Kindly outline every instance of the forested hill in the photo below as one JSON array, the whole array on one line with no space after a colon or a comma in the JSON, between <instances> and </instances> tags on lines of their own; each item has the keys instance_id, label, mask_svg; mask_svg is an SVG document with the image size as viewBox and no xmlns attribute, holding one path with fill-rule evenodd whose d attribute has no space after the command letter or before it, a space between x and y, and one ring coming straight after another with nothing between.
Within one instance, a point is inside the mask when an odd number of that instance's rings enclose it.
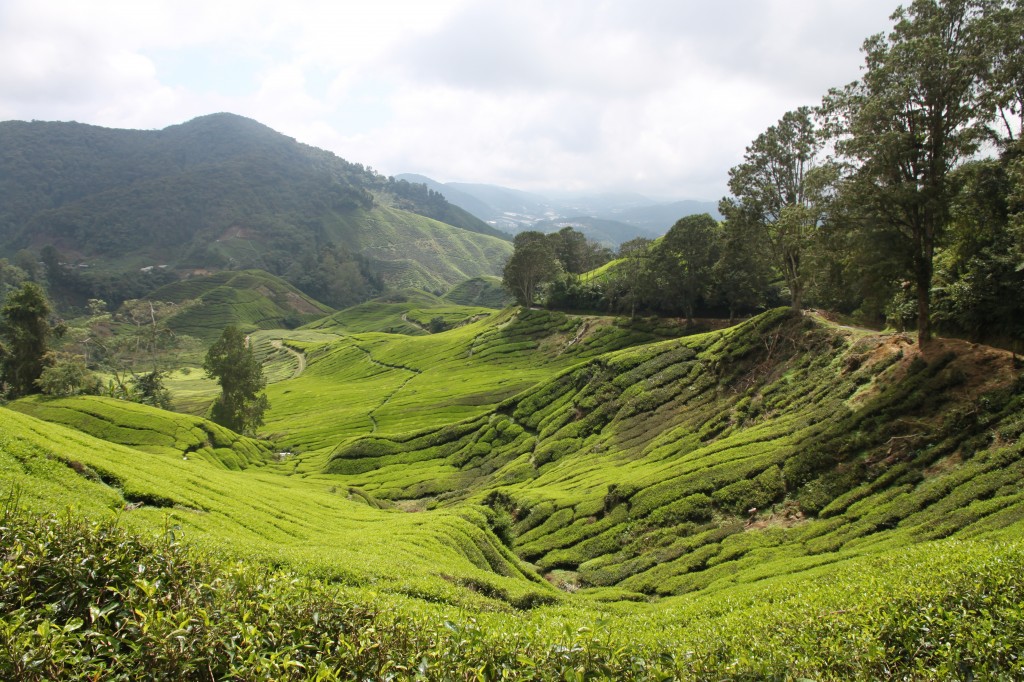
<instances>
[{"instance_id":1,"label":"forested hill","mask_svg":"<svg viewBox=\"0 0 1024 682\"><path fill-rule=\"evenodd\" d=\"M63 260L108 269L135 269L157 263L185 269L237 267L259 267L293 280L321 266L327 248L333 262L352 262L370 282L376 275L436 270L430 263L419 262L396 266L383 247L392 247L414 260L423 249L404 248L417 239L454 240L474 256L468 276L495 274L508 249L494 242L503 235L425 187L387 178L362 165L300 143L253 120L222 112L156 131L117 130L76 123L7 121L0 124L0 256L10 256L20 249L40 250L44 245L55 245ZM427 275L424 285L451 278ZM464 272L463 263L446 270ZM413 236L403 233L414 224Z\"/></svg>"}]
</instances>

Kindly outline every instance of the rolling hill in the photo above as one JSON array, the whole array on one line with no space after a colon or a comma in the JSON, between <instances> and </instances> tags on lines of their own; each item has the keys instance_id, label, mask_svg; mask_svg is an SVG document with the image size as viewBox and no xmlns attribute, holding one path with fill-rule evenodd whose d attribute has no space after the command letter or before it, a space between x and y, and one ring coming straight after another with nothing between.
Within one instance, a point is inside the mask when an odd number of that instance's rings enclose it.
<instances>
[{"instance_id":1,"label":"rolling hill","mask_svg":"<svg viewBox=\"0 0 1024 682\"><path fill-rule=\"evenodd\" d=\"M0 256L51 245L85 283L96 273L132 271L161 264L179 272L259 267L298 284L332 248L336 259L358 259L363 278L380 277L386 285L412 285L443 290L464 278L497 273L512 249L499 232L423 186L384 177L362 166L288 138L248 118L218 113L156 131L114 130L74 123L0 122Z\"/></svg>"},{"instance_id":2,"label":"rolling hill","mask_svg":"<svg viewBox=\"0 0 1024 682\"><path fill-rule=\"evenodd\" d=\"M3 672L28 670L28 680L80 671L160 671L167 676L410 679L1013 679L1021 675L1024 501L1024 384L1011 354L954 340L938 340L922 352L909 336L839 326L814 315L776 309L726 329L682 337L649 323L509 309L438 334L406 335L377 331L395 311L341 312L329 328L253 333L273 375L266 432L287 455L236 469L184 455L186 442L144 451L98 435L153 429L130 442L163 439L174 419L90 398L27 401L22 408L49 421L0 407L0 495L7 494L3 546L16 548L0 569L12 625L0 633L48 672L37 675L12 659ZM124 648L117 659L95 642L121 646L118 632L131 632L158 653ZM54 516L70 501L86 519L120 518L121 529ZM171 603L152 584L180 584ZM131 546L134 558L97 564L92 556L120 557ZM196 553L166 538L183 532Z\"/></svg>"},{"instance_id":3,"label":"rolling hill","mask_svg":"<svg viewBox=\"0 0 1024 682\"><path fill-rule=\"evenodd\" d=\"M178 303L189 301L196 303L167 320L168 327L174 331L196 337L208 344L213 342L227 325L237 326L244 331L295 327L318 319L333 312L330 308L310 298L286 282L262 271L228 271L206 276L198 276L162 287L149 296L151 300Z\"/></svg>"}]
</instances>

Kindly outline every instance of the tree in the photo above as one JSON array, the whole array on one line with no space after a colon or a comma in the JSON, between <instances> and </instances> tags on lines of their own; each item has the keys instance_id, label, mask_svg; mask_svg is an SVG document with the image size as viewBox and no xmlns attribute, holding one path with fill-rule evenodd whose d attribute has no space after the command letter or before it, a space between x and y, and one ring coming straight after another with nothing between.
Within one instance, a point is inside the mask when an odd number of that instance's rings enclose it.
<instances>
[{"instance_id":1,"label":"tree","mask_svg":"<svg viewBox=\"0 0 1024 682\"><path fill-rule=\"evenodd\" d=\"M163 383L167 375L166 371L153 369L153 371L135 375L130 379L135 402L169 410L172 404L170 392Z\"/></svg>"},{"instance_id":2,"label":"tree","mask_svg":"<svg viewBox=\"0 0 1024 682\"><path fill-rule=\"evenodd\" d=\"M1024 33L1024 0L1012 0L1012 2L1002 2L1000 7L988 12L982 26L987 58L982 71L983 86L982 93L983 102L995 123L992 133L1004 146L1011 145L1020 140L1024 127L1024 52L1021 48L1021 37Z\"/></svg>"},{"instance_id":3,"label":"tree","mask_svg":"<svg viewBox=\"0 0 1024 682\"><path fill-rule=\"evenodd\" d=\"M0 313L0 337L3 341L0 357L0 374L10 396L16 397L40 391L37 382L45 368L50 339L61 332L60 328L49 324L51 309L42 288L33 282L26 282L9 295Z\"/></svg>"},{"instance_id":4,"label":"tree","mask_svg":"<svg viewBox=\"0 0 1024 682\"><path fill-rule=\"evenodd\" d=\"M985 14L992 4L986 0L916 0L907 8L900 8L892 15L896 25L888 35L875 35L864 43L866 62L864 78L829 94L824 104L839 153L848 161L850 170L842 190L856 196L870 222L898 232L908 253L917 304L917 322L919 345L931 340L930 305L935 251L949 220L949 207L953 191L948 180L950 172L975 152L988 132L982 102L981 74L985 69Z\"/></svg>"},{"instance_id":5,"label":"tree","mask_svg":"<svg viewBox=\"0 0 1024 682\"><path fill-rule=\"evenodd\" d=\"M70 396L80 394L95 394L99 393L101 386L100 380L87 368L84 357L76 354L49 352L44 360L45 364L40 376L35 383L44 394L54 396Z\"/></svg>"},{"instance_id":6,"label":"tree","mask_svg":"<svg viewBox=\"0 0 1024 682\"><path fill-rule=\"evenodd\" d=\"M533 305L537 290L540 284L550 281L559 273L559 265L550 241L546 235L538 231L525 231L516 235L513 241L514 251L503 271L503 284L513 295L519 304L528 307Z\"/></svg>"},{"instance_id":7,"label":"tree","mask_svg":"<svg viewBox=\"0 0 1024 682\"><path fill-rule=\"evenodd\" d=\"M784 115L778 122L763 133L746 149L743 163L730 170L729 188L735 198L725 198L719 208L729 221L759 232L769 247L776 265L780 270L790 291L792 307L798 310L802 307L805 281L801 260L824 212L827 167L821 165L822 142L815 128L811 108L802 107Z\"/></svg>"},{"instance_id":8,"label":"tree","mask_svg":"<svg viewBox=\"0 0 1024 682\"><path fill-rule=\"evenodd\" d=\"M214 421L239 433L251 433L263 423L263 416L270 404L262 392L266 384L261 365L255 358L244 334L235 326L228 326L206 354L203 366L208 377L217 379L223 391L211 407L211 417Z\"/></svg>"},{"instance_id":9,"label":"tree","mask_svg":"<svg viewBox=\"0 0 1024 682\"><path fill-rule=\"evenodd\" d=\"M644 303L653 287L650 283L651 277L650 261L653 241L647 238L637 237L620 245L618 253L619 263L614 264L608 276L607 293L609 300L609 307L623 311L628 310L631 318L635 318L637 309Z\"/></svg>"},{"instance_id":10,"label":"tree","mask_svg":"<svg viewBox=\"0 0 1024 682\"><path fill-rule=\"evenodd\" d=\"M945 247L937 254L933 287L933 319L942 330L967 335L973 340L987 342L995 340L1024 339L1024 270L1019 259L1020 235L1010 224L1010 173L1013 159L1005 156L1000 159L971 160L953 173L958 192L951 205L951 216Z\"/></svg>"},{"instance_id":11,"label":"tree","mask_svg":"<svg viewBox=\"0 0 1024 682\"><path fill-rule=\"evenodd\" d=\"M717 301L728 309L730 324L738 312L753 310L763 305L770 278L770 266L762 248L764 240L745 230L742 225L731 221L727 221L723 224L719 247L719 257L712 269L712 278L714 282L714 294Z\"/></svg>"},{"instance_id":12,"label":"tree","mask_svg":"<svg viewBox=\"0 0 1024 682\"><path fill-rule=\"evenodd\" d=\"M697 303L702 300L710 289L712 268L718 257L717 247L720 227L711 215L705 214L687 216L677 221L654 249L653 264L660 287L661 297L673 304L678 303L688 321L692 320Z\"/></svg>"}]
</instances>

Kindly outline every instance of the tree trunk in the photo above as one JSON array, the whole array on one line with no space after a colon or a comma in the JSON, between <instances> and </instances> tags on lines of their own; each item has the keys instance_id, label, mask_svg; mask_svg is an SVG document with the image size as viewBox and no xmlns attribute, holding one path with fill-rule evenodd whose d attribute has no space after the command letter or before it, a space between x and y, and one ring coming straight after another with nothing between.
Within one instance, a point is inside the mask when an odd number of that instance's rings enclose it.
<instances>
[{"instance_id":1,"label":"tree trunk","mask_svg":"<svg viewBox=\"0 0 1024 682\"><path fill-rule=\"evenodd\" d=\"M918 248L915 258L916 291L918 306L917 326L918 334L918 344L921 348L932 340L932 333L930 321L930 290L932 281L934 242L930 231L926 225L920 229L920 234L918 238Z\"/></svg>"}]
</instances>

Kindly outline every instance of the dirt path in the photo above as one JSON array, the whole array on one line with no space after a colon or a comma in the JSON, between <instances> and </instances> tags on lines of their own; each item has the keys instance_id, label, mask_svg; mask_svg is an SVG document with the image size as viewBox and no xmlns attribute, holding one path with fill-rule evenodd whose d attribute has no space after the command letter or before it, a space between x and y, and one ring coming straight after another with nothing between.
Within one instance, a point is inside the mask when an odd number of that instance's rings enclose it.
<instances>
[{"instance_id":1,"label":"dirt path","mask_svg":"<svg viewBox=\"0 0 1024 682\"><path fill-rule=\"evenodd\" d=\"M404 389L408 383L418 376L423 371L414 368L398 365L394 365L382 362L373 357L372 353L368 350L357 344L352 345L365 354L369 362L375 365L385 368L393 370L409 372L410 374L401 384L383 398L383 399L378 405L368 412L372 425L371 433L376 433L378 428L378 424L375 413L384 407L390 402L392 398Z\"/></svg>"},{"instance_id":2,"label":"dirt path","mask_svg":"<svg viewBox=\"0 0 1024 682\"><path fill-rule=\"evenodd\" d=\"M403 313L401 316L402 321L428 333L432 333L428 328L415 321L408 318L407 313Z\"/></svg>"},{"instance_id":3,"label":"dirt path","mask_svg":"<svg viewBox=\"0 0 1024 682\"><path fill-rule=\"evenodd\" d=\"M270 341L271 346L277 349L283 350L292 355L297 359L298 365L296 370L293 374L291 378L297 378L303 373L306 367L306 359L304 354L285 345L278 338Z\"/></svg>"}]
</instances>

